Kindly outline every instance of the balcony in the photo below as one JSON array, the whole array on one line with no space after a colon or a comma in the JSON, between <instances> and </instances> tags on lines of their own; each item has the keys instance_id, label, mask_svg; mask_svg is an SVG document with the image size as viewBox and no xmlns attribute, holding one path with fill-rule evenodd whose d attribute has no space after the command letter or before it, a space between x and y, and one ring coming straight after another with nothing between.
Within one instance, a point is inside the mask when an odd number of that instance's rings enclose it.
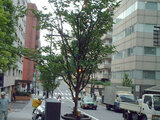
<instances>
[{"instance_id":1,"label":"balcony","mask_svg":"<svg viewBox=\"0 0 160 120\"><path fill-rule=\"evenodd\" d=\"M101 64L97 67L100 69L110 69L111 68L111 64Z\"/></svg>"},{"instance_id":2,"label":"balcony","mask_svg":"<svg viewBox=\"0 0 160 120\"><path fill-rule=\"evenodd\" d=\"M111 75L109 74L97 74L95 77L98 79L96 80L106 79L110 79L111 77Z\"/></svg>"}]
</instances>

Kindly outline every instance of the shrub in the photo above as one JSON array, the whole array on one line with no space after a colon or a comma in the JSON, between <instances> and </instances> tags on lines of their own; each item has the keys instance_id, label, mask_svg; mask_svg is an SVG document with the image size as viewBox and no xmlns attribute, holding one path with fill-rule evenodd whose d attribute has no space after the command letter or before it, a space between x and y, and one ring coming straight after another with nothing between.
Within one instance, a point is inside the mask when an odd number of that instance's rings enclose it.
<instances>
[{"instance_id":1,"label":"shrub","mask_svg":"<svg viewBox=\"0 0 160 120\"><path fill-rule=\"evenodd\" d=\"M29 92L24 92L16 91L15 95L18 96L30 96L31 93Z\"/></svg>"}]
</instances>

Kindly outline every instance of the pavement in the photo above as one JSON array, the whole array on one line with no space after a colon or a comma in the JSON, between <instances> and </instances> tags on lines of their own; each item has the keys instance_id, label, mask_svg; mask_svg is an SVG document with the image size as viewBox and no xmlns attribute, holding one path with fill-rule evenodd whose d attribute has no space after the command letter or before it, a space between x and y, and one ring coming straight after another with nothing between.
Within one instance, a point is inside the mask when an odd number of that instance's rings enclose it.
<instances>
[{"instance_id":1,"label":"pavement","mask_svg":"<svg viewBox=\"0 0 160 120\"><path fill-rule=\"evenodd\" d=\"M21 101L11 102L11 112L9 112L8 116L8 120L32 120L32 113L33 107L32 106L32 102L34 95L32 95L32 99L31 97L30 101Z\"/></svg>"}]
</instances>

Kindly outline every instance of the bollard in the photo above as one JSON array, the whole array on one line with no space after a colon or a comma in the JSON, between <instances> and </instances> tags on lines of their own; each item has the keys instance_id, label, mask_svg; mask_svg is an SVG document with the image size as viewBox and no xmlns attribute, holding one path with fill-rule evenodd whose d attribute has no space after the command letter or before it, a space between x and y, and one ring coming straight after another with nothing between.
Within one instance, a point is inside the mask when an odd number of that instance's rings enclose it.
<instances>
[{"instance_id":1,"label":"bollard","mask_svg":"<svg viewBox=\"0 0 160 120\"><path fill-rule=\"evenodd\" d=\"M49 98L47 99L46 100L45 116L45 120L60 120L61 110L61 103L56 99L52 98Z\"/></svg>"}]
</instances>

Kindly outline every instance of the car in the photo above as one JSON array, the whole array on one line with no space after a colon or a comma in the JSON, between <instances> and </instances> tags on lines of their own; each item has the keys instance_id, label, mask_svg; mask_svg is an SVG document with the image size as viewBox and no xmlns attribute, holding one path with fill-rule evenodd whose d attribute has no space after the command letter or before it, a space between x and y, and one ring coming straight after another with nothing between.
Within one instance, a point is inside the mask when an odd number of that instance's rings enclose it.
<instances>
[{"instance_id":1,"label":"car","mask_svg":"<svg viewBox=\"0 0 160 120\"><path fill-rule=\"evenodd\" d=\"M40 105L33 111L32 116L32 120L45 120L45 100L43 100L41 104L42 105Z\"/></svg>"},{"instance_id":2,"label":"car","mask_svg":"<svg viewBox=\"0 0 160 120\"><path fill-rule=\"evenodd\" d=\"M93 100L93 98L91 97L87 97L89 96L81 98L80 105L81 108L85 109L89 108L87 109L95 109L96 111L97 107L97 101Z\"/></svg>"}]
</instances>

